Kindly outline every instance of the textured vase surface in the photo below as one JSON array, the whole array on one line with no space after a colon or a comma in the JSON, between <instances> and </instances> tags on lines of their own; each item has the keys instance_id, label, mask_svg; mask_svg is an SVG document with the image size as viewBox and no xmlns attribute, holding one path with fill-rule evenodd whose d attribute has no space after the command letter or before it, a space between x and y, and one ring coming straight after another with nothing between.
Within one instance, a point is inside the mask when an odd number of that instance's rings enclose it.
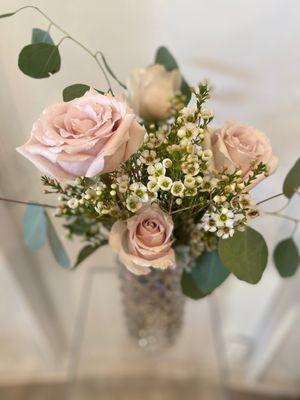
<instances>
[{"instance_id":1,"label":"textured vase surface","mask_svg":"<svg viewBox=\"0 0 300 400\"><path fill-rule=\"evenodd\" d=\"M173 270L169 269L165 271L154 269L148 275L140 276L134 275L122 265L120 265L120 277L124 311L127 326L129 334L134 341L141 347L147 350L152 351L159 350L173 345L179 335L183 322L184 308L185 300L181 290L180 280L181 280L182 269L178 267Z\"/></svg>"}]
</instances>

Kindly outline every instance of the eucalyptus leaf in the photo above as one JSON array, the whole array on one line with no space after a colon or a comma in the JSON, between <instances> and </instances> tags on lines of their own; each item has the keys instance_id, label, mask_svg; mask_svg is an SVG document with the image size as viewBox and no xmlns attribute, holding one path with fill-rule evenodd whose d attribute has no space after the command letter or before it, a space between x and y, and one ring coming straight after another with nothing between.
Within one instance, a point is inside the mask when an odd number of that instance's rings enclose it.
<instances>
[{"instance_id":1,"label":"eucalyptus leaf","mask_svg":"<svg viewBox=\"0 0 300 400\"><path fill-rule=\"evenodd\" d=\"M107 242L106 239L99 244L95 246L89 245L86 246L82 248L78 255L74 268L76 267L87 258L91 255L102 246L108 243Z\"/></svg>"},{"instance_id":2,"label":"eucalyptus leaf","mask_svg":"<svg viewBox=\"0 0 300 400\"><path fill-rule=\"evenodd\" d=\"M223 264L218 254L217 250L212 251L208 251L204 252L201 256L197 258L196 265L197 266L192 269L191 274L197 287L204 293L210 293L224 282L227 277L229 276L230 272Z\"/></svg>"},{"instance_id":3,"label":"eucalyptus leaf","mask_svg":"<svg viewBox=\"0 0 300 400\"><path fill-rule=\"evenodd\" d=\"M45 244L46 240L46 222L45 215L43 207L32 205L28 205L26 208L23 221L23 237L26 244L31 250L37 250L41 248Z\"/></svg>"},{"instance_id":4,"label":"eucalyptus leaf","mask_svg":"<svg viewBox=\"0 0 300 400\"><path fill-rule=\"evenodd\" d=\"M34 43L36 44L31 44L24 47L19 55L18 65L21 71L25 74L31 77L39 79L42 78L46 78L55 73L59 71L61 62L59 51L57 47L48 43Z\"/></svg>"},{"instance_id":5,"label":"eucalyptus leaf","mask_svg":"<svg viewBox=\"0 0 300 400\"><path fill-rule=\"evenodd\" d=\"M220 258L224 265L226 267L239 279L253 284L257 283L261 278L267 264L268 256L268 251L267 246L263 237L259 232L249 227L243 232L236 231L233 237L219 240L218 250Z\"/></svg>"},{"instance_id":6,"label":"eucalyptus leaf","mask_svg":"<svg viewBox=\"0 0 300 400\"><path fill-rule=\"evenodd\" d=\"M292 238L288 238L278 243L274 251L274 261L277 269L279 273L282 277L289 277L295 274L298 268L300 261L298 250L296 244Z\"/></svg>"},{"instance_id":7,"label":"eucalyptus leaf","mask_svg":"<svg viewBox=\"0 0 300 400\"><path fill-rule=\"evenodd\" d=\"M47 43L51 45L54 45L54 43L48 31L43 30L39 28L33 28L32 33L31 44L40 43Z\"/></svg>"},{"instance_id":8,"label":"eucalyptus leaf","mask_svg":"<svg viewBox=\"0 0 300 400\"><path fill-rule=\"evenodd\" d=\"M76 98L82 97L90 88L88 85L82 84L74 84L67 87L63 90L63 100L66 102L70 101Z\"/></svg>"},{"instance_id":9,"label":"eucalyptus leaf","mask_svg":"<svg viewBox=\"0 0 300 400\"><path fill-rule=\"evenodd\" d=\"M299 189L300 185L300 157L288 173L284 181L283 188L283 193L284 193L286 197L291 198L295 192Z\"/></svg>"},{"instance_id":10,"label":"eucalyptus leaf","mask_svg":"<svg viewBox=\"0 0 300 400\"><path fill-rule=\"evenodd\" d=\"M76 98L82 97L90 88L90 86L83 84L74 84L67 87L63 90L63 99L65 102L70 101ZM104 94L104 92L97 89L95 89L98 93L103 94Z\"/></svg>"},{"instance_id":11,"label":"eucalyptus leaf","mask_svg":"<svg viewBox=\"0 0 300 400\"><path fill-rule=\"evenodd\" d=\"M58 235L48 214L45 212L46 219L47 223L47 234L51 250L58 264L64 268L69 268L70 266L70 260Z\"/></svg>"},{"instance_id":12,"label":"eucalyptus leaf","mask_svg":"<svg viewBox=\"0 0 300 400\"><path fill-rule=\"evenodd\" d=\"M181 278L181 286L183 294L188 297L194 300L197 300L202 298L206 296L207 294L201 291L197 285L196 284L191 273L184 271Z\"/></svg>"},{"instance_id":13,"label":"eucalyptus leaf","mask_svg":"<svg viewBox=\"0 0 300 400\"><path fill-rule=\"evenodd\" d=\"M177 68L179 69L179 67L175 59L168 49L164 46L162 46L158 48L158 49L155 56L155 63L158 64L164 65L167 71L170 71ZM186 97L186 104L188 104L191 98L191 91L189 86L183 76L182 77L181 91Z\"/></svg>"}]
</instances>

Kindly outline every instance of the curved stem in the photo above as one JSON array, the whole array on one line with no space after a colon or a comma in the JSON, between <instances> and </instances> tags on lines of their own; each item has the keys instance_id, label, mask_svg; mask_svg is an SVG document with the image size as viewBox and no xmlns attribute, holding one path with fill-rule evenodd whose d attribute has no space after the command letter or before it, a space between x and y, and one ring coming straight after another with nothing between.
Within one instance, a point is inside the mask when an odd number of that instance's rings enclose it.
<instances>
[{"instance_id":1,"label":"curved stem","mask_svg":"<svg viewBox=\"0 0 300 400\"><path fill-rule=\"evenodd\" d=\"M265 212L267 211L263 212L263 214L268 215L270 215L281 218L297 223L297 224L300 223L300 219L298 219L288 216L280 214L277 212Z\"/></svg>"},{"instance_id":2,"label":"curved stem","mask_svg":"<svg viewBox=\"0 0 300 400\"><path fill-rule=\"evenodd\" d=\"M39 8L35 6L26 6L19 8L15 13L15 14L24 9L30 8L35 10L41 14L41 15L49 21L50 25L55 27L65 35L65 37L60 41L58 45L65 39L67 39L67 38L71 40L79 46L85 51L95 60L97 64L100 68L104 76L108 86L110 92L113 94L113 93L110 82L106 73L104 69L96 55L97 53L95 54L89 49L84 45L76 39L71 36L67 31L62 28L57 24L46 14Z\"/></svg>"},{"instance_id":3,"label":"curved stem","mask_svg":"<svg viewBox=\"0 0 300 400\"><path fill-rule=\"evenodd\" d=\"M24 201L13 199L11 199L0 197L0 201L2 201L19 204L26 205L30 205L42 207L47 208L57 209L55 208L58 208L52 205L42 203L34 202L28 201L30 202Z\"/></svg>"},{"instance_id":4,"label":"curved stem","mask_svg":"<svg viewBox=\"0 0 300 400\"><path fill-rule=\"evenodd\" d=\"M284 195L283 193L280 193L276 194L265 199L257 203L257 205L263 204L264 203L273 199Z\"/></svg>"}]
</instances>

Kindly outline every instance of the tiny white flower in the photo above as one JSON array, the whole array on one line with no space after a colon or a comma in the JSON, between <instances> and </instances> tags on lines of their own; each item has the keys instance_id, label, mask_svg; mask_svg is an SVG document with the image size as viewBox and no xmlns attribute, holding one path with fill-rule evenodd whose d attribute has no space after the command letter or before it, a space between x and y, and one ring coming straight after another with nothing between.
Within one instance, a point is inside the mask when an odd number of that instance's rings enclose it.
<instances>
[{"instance_id":1,"label":"tiny white flower","mask_svg":"<svg viewBox=\"0 0 300 400\"><path fill-rule=\"evenodd\" d=\"M68 203L69 208L74 209L76 209L78 207L79 203L77 199L73 198L72 198L68 200L67 205Z\"/></svg>"},{"instance_id":2,"label":"tiny white flower","mask_svg":"<svg viewBox=\"0 0 300 400\"><path fill-rule=\"evenodd\" d=\"M206 120L207 119L209 119L213 117L214 115L214 114L213 110L207 109L202 109L201 114L202 118Z\"/></svg>"},{"instance_id":3,"label":"tiny white flower","mask_svg":"<svg viewBox=\"0 0 300 400\"><path fill-rule=\"evenodd\" d=\"M167 191L171 189L173 183L171 178L162 175L160 176L159 176L157 181L158 185L162 190Z\"/></svg>"},{"instance_id":4,"label":"tiny white flower","mask_svg":"<svg viewBox=\"0 0 300 400\"><path fill-rule=\"evenodd\" d=\"M110 193L110 195L114 197L115 195L116 197L116 191L115 190L111 190Z\"/></svg>"},{"instance_id":5,"label":"tiny white flower","mask_svg":"<svg viewBox=\"0 0 300 400\"><path fill-rule=\"evenodd\" d=\"M144 185L140 182L136 182L130 185L130 189L135 195L138 199L144 203L148 202L149 199L146 186Z\"/></svg>"},{"instance_id":6,"label":"tiny white flower","mask_svg":"<svg viewBox=\"0 0 300 400\"><path fill-rule=\"evenodd\" d=\"M164 159L162 163L165 168L171 168L172 166L172 160L168 158Z\"/></svg>"},{"instance_id":7,"label":"tiny white flower","mask_svg":"<svg viewBox=\"0 0 300 400\"><path fill-rule=\"evenodd\" d=\"M127 209L133 212L135 212L142 207L142 204L137 197L133 196L129 196L126 200L126 205Z\"/></svg>"},{"instance_id":8,"label":"tiny white flower","mask_svg":"<svg viewBox=\"0 0 300 400\"><path fill-rule=\"evenodd\" d=\"M174 181L171 190L171 192L173 196L182 196L185 189L185 188L182 182L180 181Z\"/></svg>"},{"instance_id":9,"label":"tiny white flower","mask_svg":"<svg viewBox=\"0 0 300 400\"><path fill-rule=\"evenodd\" d=\"M217 232L217 236L223 239L226 239L233 236L234 232L234 229L232 227L228 227L224 226L226 227L219 228Z\"/></svg>"},{"instance_id":10,"label":"tiny white flower","mask_svg":"<svg viewBox=\"0 0 300 400\"><path fill-rule=\"evenodd\" d=\"M184 128L180 128L177 133L177 136L182 139L183 138L184 138L186 133Z\"/></svg>"},{"instance_id":11,"label":"tiny white flower","mask_svg":"<svg viewBox=\"0 0 300 400\"><path fill-rule=\"evenodd\" d=\"M158 191L159 187L156 181L157 180L153 181L150 180L147 184L147 188L149 192L153 193Z\"/></svg>"},{"instance_id":12,"label":"tiny white flower","mask_svg":"<svg viewBox=\"0 0 300 400\"><path fill-rule=\"evenodd\" d=\"M175 201L177 205L181 205L182 203L182 199L181 198L177 198Z\"/></svg>"},{"instance_id":13,"label":"tiny white flower","mask_svg":"<svg viewBox=\"0 0 300 400\"><path fill-rule=\"evenodd\" d=\"M156 163L156 164L148 166L147 171L149 175L154 175L158 177L158 176L165 175L166 171L166 169L163 165L162 163Z\"/></svg>"},{"instance_id":14,"label":"tiny white flower","mask_svg":"<svg viewBox=\"0 0 300 400\"><path fill-rule=\"evenodd\" d=\"M120 193L125 193L127 191L128 187L128 182L124 181L123 181L119 183L118 189Z\"/></svg>"},{"instance_id":15,"label":"tiny white flower","mask_svg":"<svg viewBox=\"0 0 300 400\"><path fill-rule=\"evenodd\" d=\"M184 181L184 186L188 188L194 188L196 183L196 179L192 176L190 175L186 175Z\"/></svg>"},{"instance_id":16,"label":"tiny white flower","mask_svg":"<svg viewBox=\"0 0 300 400\"><path fill-rule=\"evenodd\" d=\"M213 153L212 152L210 149L207 149L203 151L201 156L202 158L202 160L207 161L212 158Z\"/></svg>"}]
</instances>

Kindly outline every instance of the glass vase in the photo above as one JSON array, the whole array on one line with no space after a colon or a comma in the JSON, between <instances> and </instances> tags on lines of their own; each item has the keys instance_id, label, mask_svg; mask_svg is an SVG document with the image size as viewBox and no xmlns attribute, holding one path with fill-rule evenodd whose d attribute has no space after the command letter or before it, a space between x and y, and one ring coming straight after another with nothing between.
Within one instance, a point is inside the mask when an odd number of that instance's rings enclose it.
<instances>
[{"instance_id":1,"label":"glass vase","mask_svg":"<svg viewBox=\"0 0 300 400\"><path fill-rule=\"evenodd\" d=\"M181 280L182 268L178 266L174 269L161 270L153 269L148 275L138 276L133 274L122 265L119 272L123 302L124 313L129 335L135 341L137 345L146 350L153 351L172 346L177 339L183 323L185 298L181 289Z\"/></svg>"}]
</instances>

